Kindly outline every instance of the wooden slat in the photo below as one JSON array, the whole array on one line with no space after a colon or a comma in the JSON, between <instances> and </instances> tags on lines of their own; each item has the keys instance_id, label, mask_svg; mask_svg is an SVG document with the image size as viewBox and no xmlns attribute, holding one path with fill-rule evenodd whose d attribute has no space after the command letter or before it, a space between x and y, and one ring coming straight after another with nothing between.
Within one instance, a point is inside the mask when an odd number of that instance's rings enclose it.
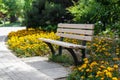
<instances>
[{"instance_id":1,"label":"wooden slat","mask_svg":"<svg viewBox=\"0 0 120 80\"><path fill-rule=\"evenodd\" d=\"M92 41L92 36L83 36L72 34L68 34L60 33L56 33L56 35L63 37L75 39L84 40L88 41Z\"/></svg>"},{"instance_id":2,"label":"wooden slat","mask_svg":"<svg viewBox=\"0 0 120 80\"><path fill-rule=\"evenodd\" d=\"M59 26L57 27L66 28L74 28L87 29L94 29L94 24L65 24L61 23L57 25Z\"/></svg>"},{"instance_id":3,"label":"wooden slat","mask_svg":"<svg viewBox=\"0 0 120 80\"><path fill-rule=\"evenodd\" d=\"M48 39L43 38L39 38L39 40L41 40L45 42L51 43L57 45L69 48L86 48L86 46L79 45L70 43L60 41Z\"/></svg>"},{"instance_id":4,"label":"wooden slat","mask_svg":"<svg viewBox=\"0 0 120 80\"><path fill-rule=\"evenodd\" d=\"M58 33L61 32L74 33L79 34L92 35L93 35L93 30L86 30L74 29L66 29L58 28L57 31Z\"/></svg>"}]
</instances>

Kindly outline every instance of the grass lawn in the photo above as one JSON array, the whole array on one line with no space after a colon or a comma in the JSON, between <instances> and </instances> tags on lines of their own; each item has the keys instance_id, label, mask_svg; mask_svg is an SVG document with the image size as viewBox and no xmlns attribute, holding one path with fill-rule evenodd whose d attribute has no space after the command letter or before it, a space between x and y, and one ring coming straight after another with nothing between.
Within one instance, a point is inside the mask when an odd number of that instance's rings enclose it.
<instances>
[{"instance_id":1,"label":"grass lawn","mask_svg":"<svg viewBox=\"0 0 120 80\"><path fill-rule=\"evenodd\" d=\"M5 22L5 24L0 24L0 27L17 27L21 26L21 23L19 22L11 23L9 22Z\"/></svg>"}]
</instances>

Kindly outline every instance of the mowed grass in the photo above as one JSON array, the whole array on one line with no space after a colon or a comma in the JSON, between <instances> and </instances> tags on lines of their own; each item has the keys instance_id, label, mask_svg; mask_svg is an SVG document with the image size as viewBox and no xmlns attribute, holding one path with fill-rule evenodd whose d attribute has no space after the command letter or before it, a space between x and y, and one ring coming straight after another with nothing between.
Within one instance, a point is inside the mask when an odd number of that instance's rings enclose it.
<instances>
[{"instance_id":1,"label":"mowed grass","mask_svg":"<svg viewBox=\"0 0 120 80\"><path fill-rule=\"evenodd\" d=\"M20 22L10 23L11 22L6 22L3 24L4 23L0 24L0 27L17 27L22 26Z\"/></svg>"}]
</instances>

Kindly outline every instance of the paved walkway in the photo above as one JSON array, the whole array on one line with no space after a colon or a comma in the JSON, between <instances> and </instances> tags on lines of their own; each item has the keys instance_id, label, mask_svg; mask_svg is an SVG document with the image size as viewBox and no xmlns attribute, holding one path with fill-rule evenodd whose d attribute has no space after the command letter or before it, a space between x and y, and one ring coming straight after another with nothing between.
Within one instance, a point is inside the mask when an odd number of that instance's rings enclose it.
<instances>
[{"instance_id":1,"label":"paved walkway","mask_svg":"<svg viewBox=\"0 0 120 80\"><path fill-rule=\"evenodd\" d=\"M53 62L49 62L48 59L49 58L43 57L31 57L29 58L22 58L22 61L29 65L33 67L39 71L47 75L56 80L65 80L65 77L69 74L70 70L71 69L67 68L64 67L59 64Z\"/></svg>"},{"instance_id":2,"label":"paved walkway","mask_svg":"<svg viewBox=\"0 0 120 80\"><path fill-rule=\"evenodd\" d=\"M26 58L22 59L22 60L13 55L10 50L7 49L5 44L5 40L8 33L12 31L16 31L20 29L24 29L26 27L6 27L8 28L4 27L0 27L0 80L53 80L60 77L64 77L68 74L66 70L66 69L61 66L57 64L57 66L55 63L51 63L46 61L46 58L35 57L31 58ZM62 74L63 72L63 76Z\"/></svg>"}]
</instances>

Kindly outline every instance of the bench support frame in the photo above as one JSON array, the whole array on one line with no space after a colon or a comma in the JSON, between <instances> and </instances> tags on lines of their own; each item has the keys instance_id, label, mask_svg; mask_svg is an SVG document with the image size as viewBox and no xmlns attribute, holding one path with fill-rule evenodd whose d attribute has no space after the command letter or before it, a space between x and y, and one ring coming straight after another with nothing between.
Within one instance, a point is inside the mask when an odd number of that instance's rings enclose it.
<instances>
[{"instance_id":1,"label":"bench support frame","mask_svg":"<svg viewBox=\"0 0 120 80\"><path fill-rule=\"evenodd\" d=\"M55 55L55 51L51 43L45 42L48 46L50 49L52 53L52 55Z\"/></svg>"},{"instance_id":2,"label":"bench support frame","mask_svg":"<svg viewBox=\"0 0 120 80\"><path fill-rule=\"evenodd\" d=\"M76 66L83 63L83 59L82 61L78 61L78 59L75 52L72 48L68 48L64 47L64 49L65 49L72 55L74 62L75 67ZM52 53L52 55L56 55L54 54L56 53L51 43L45 42L48 46L50 49ZM61 46L59 46L59 49L58 54L61 55L62 55L62 51L63 47ZM82 59L85 58L85 49L81 49L82 51ZM63 37L62 38L61 36L60 41L63 41ZM86 45L86 42L81 43L84 45Z\"/></svg>"},{"instance_id":3,"label":"bench support frame","mask_svg":"<svg viewBox=\"0 0 120 80\"><path fill-rule=\"evenodd\" d=\"M59 46L59 55L62 55L62 46ZM62 37L60 37L60 41L63 41L64 38Z\"/></svg>"}]
</instances>

